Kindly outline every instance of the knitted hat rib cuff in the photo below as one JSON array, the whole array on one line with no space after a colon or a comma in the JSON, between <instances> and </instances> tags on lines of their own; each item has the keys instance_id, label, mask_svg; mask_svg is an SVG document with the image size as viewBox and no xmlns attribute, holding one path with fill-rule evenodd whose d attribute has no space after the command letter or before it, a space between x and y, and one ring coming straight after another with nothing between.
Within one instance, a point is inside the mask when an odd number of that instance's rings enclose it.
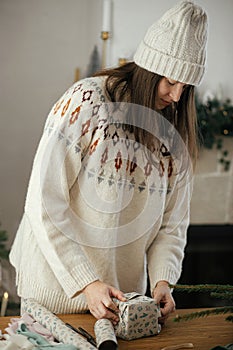
<instances>
[{"instance_id":1,"label":"knitted hat rib cuff","mask_svg":"<svg viewBox=\"0 0 233 350\"><path fill-rule=\"evenodd\" d=\"M151 49L142 41L139 46L134 56L134 62L139 66L149 71L154 72L160 75L183 83L197 86L201 83L205 70L206 66L193 63L187 62L174 57L169 56L163 53L159 52L153 48Z\"/></svg>"}]
</instances>

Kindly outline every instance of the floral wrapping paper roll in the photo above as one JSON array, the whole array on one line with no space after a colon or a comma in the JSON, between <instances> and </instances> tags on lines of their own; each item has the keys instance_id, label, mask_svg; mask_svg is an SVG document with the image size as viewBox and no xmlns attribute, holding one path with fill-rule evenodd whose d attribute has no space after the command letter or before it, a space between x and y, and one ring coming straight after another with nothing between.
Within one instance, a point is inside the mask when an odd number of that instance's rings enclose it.
<instances>
[{"instance_id":1,"label":"floral wrapping paper roll","mask_svg":"<svg viewBox=\"0 0 233 350\"><path fill-rule=\"evenodd\" d=\"M127 340L130 340L159 334L161 330L161 326L158 322L158 319L161 315L159 306L155 303L154 299L150 298L146 296L139 295L138 293L133 292L131 293L125 293L125 297L127 298L127 302L122 302L118 300L114 300L118 307L120 311L119 316L120 320L115 329L116 335L120 338Z\"/></svg>"},{"instance_id":2,"label":"floral wrapping paper roll","mask_svg":"<svg viewBox=\"0 0 233 350\"><path fill-rule=\"evenodd\" d=\"M38 322L46 328L53 334L54 338L61 342L65 344L71 344L77 347L78 350L93 350L97 348L87 341L81 336L66 326L65 323L54 314L46 308L38 303L33 299L24 299L23 311L26 312L34 318Z\"/></svg>"},{"instance_id":3,"label":"floral wrapping paper roll","mask_svg":"<svg viewBox=\"0 0 233 350\"><path fill-rule=\"evenodd\" d=\"M117 341L115 333L114 328L110 320L106 319L100 319L95 323L94 328L94 330L96 338L97 348L99 349L100 346L106 341L110 341L116 344L117 346Z\"/></svg>"}]
</instances>

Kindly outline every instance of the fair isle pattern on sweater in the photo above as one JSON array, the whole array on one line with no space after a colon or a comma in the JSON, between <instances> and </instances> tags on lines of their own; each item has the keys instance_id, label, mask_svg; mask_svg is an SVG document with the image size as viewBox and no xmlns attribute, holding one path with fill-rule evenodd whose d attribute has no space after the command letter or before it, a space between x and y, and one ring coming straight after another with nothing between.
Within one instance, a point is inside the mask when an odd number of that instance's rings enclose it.
<instances>
[{"instance_id":1,"label":"fair isle pattern on sweater","mask_svg":"<svg viewBox=\"0 0 233 350\"><path fill-rule=\"evenodd\" d=\"M102 91L94 81L90 81L89 89L85 89L85 84L81 82L69 89L66 93L55 105L52 110L51 118L56 117L64 118L65 114L69 119L68 123L69 127L74 126L78 121L79 116L82 110L87 105L92 108L89 111L91 114L88 119L83 122L81 128L81 133L80 137L83 137L86 133L90 132L91 122L92 118L96 118L97 129L103 129L102 141L110 138L112 142L110 146L116 148L115 167L116 173L120 170L123 164L122 155L120 149L116 149L121 140L117 129L122 129L122 125L115 125L114 132L111 133L110 126L107 119L103 119L99 113L100 111L101 103L105 103L106 99L102 93ZM159 157L159 175L164 177L165 167L164 157L169 159L167 173L168 178L170 178L173 172L173 164L171 154L163 143L156 149ZM134 153L133 159L127 159L126 166L126 171L132 176L137 166L136 150L140 152L141 148L140 143L134 141L132 146ZM69 147L73 141L73 136L72 129L68 135L62 128L58 133L58 140L65 140L66 146ZM81 103L66 115L72 99L74 99L77 92L79 92L81 96ZM89 146L88 154L91 155L95 152L99 142L101 142L101 137L97 137ZM108 152L109 146L106 146L100 158L101 167L102 169L104 165L108 160ZM144 173L145 179L151 174L152 168L152 163L147 159L144 168ZM127 149L130 147L130 137L126 132L124 135L124 142ZM99 95L99 103L94 104L92 97L95 88ZM137 190L141 192L146 189L146 184L144 179L140 184L138 184ZM114 185L116 179L112 173L108 178L107 182L110 186ZM45 130L47 130L48 134L52 132L54 127L54 123L50 121ZM82 144L79 140L75 146L75 152L78 153L82 151ZM96 176L96 168L88 169L88 177ZM103 169L98 175L98 182L103 181L105 175ZM120 177L117 181L118 188L126 184ZM129 184L130 188L135 188L135 180L133 176ZM152 195L155 190L156 186L154 182L149 189L149 191ZM167 193L171 190L168 184ZM160 187L159 192L164 191ZM67 99L65 98L66 94L68 95ZM71 91L71 98L70 95L70 89ZM83 159L83 154L81 156Z\"/></svg>"},{"instance_id":2,"label":"fair isle pattern on sweater","mask_svg":"<svg viewBox=\"0 0 233 350\"><path fill-rule=\"evenodd\" d=\"M96 92L91 88L94 84L92 80L88 89L84 89L82 83L78 84L69 94L55 105L51 119L55 119L55 127L53 131L54 124L50 129L55 151L49 158L55 159L58 153L70 153L74 163L76 155L80 157L77 153L81 152L82 163L78 175L80 191L87 204L86 209L92 208L104 216L118 212L112 220L112 227L116 228L114 235L128 232L121 226L129 224L126 220L127 208L123 212L122 208L130 207L130 198L134 201L141 201L141 207L145 212L148 208L148 204L150 200L150 208L155 207L155 213L148 213L144 220L147 224L144 228L133 237L114 244L126 244L144 234L154 223L162 211L162 206L156 203L164 201L166 193L171 190L171 186L167 182L172 174L172 161L165 146L157 147L157 163L155 167L145 155L144 146L135 141L133 132L128 132L124 125L114 120L114 112L108 104L103 104L103 95L99 95L98 104L94 103L92 96ZM86 233L84 238L78 238L79 243L100 247L98 241L102 230L97 229L99 219L96 215L96 222L91 221L92 229L95 224L96 238L88 240ZM54 217L50 209L54 203L46 201L49 193L44 191L43 199L50 218ZM51 183L55 181L54 174L51 178L46 171L45 180ZM64 231L71 239L77 239L72 232ZM134 196L136 192L141 193L147 189L148 193L138 197ZM142 218L129 227L131 231L135 230L135 226L138 221L142 224ZM75 100L78 95L81 104L77 105ZM154 196L155 191L159 194L160 199ZM87 146L83 146L83 138L85 138ZM61 187L59 198L61 198L63 189ZM80 231L87 232L87 226ZM76 226L82 227L80 220ZM117 116L121 111L118 105ZM60 186L57 182L56 192ZM53 145L49 144L49 148L53 149ZM59 144L62 148L59 152L58 148ZM120 222L121 230L117 229ZM108 238L109 242L110 246L112 239ZM166 170L165 159L168 164ZM80 212L75 211L78 217ZM96 196L92 196L97 190ZM60 162L62 167L63 158ZM117 197L121 198L118 202ZM83 221L87 219L82 217ZM116 238L112 237L114 242ZM162 153L166 154L165 158ZM56 174L57 178L61 177Z\"/></svg>"}]
</instances>

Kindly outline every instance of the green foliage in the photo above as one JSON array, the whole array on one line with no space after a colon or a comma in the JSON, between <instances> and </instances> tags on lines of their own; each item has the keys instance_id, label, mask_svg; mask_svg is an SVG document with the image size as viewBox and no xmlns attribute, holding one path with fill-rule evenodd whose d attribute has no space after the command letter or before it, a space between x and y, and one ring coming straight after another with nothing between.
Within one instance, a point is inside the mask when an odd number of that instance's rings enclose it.
<instances>
[{"instance_id":1,"label":"green foliage","mask_svg":"<svg viewBox=\"0 0 233 350\"><path fill-rule=\"evenodd\" d=\"M177 291L190 293L195 292L202 292L209 293L211 297L223 299L227 301L228 303L232 305L228 306L220 307L209 310L204 310L176 317L174 320L176 322L183 320L187 321L195 318L207 316L214 314L222 314L230 313L232 314L226 317L227 321L233 322L233 285L224 285L210 284L188 285L182 285L176 284L178 285L171 285L169 286Z\"/></svg>"},{"instance_id":2,"label":"green foliage","mask_svg":"<svg viewBox=\"0 0 233 350\"><path fill-rule=\"evenodd\" d=\"M206 103L202 103L198 97L196 99L197 120L198 124L198 130L200 138L201 145L208 149L212 149L215 144L217 148L221 153L219 161L222 165L225 171L228 171L230 167L230 162L227 158L229 151L223 149L223 136L233 136L233 106L230 99L227 99L223 102L216 98L210 99Z\"/></svg>"},{"instance_id":3,"label":"green foliage","mask_svg":"<svg viewBox=\"0 0 233 350\"><path fill-rule=\"evenodd\" d=\"M225 285L211 284L207 284L189 285L182 285L176 284L178 285L171 285L171 288L174 288L179 291L183 292L189 292L187 293L196 292L229 292L233 293L233 286L231 285Z\"/></svg>"},{"instance_id":4,"label":"green foliage","mask_svg":"<svg viewBox=\"0 0 233 350\"><path fill-rule=\"evenodd\" d=\"M196 108L197 112L198 128L201 136L202 142L204 147L208 148L212 148L215 143L220 150L222 142L220 136L233 136L233 106L230 99L226 99L225 101L221 101L216 98L208 100L206 104L202 103L197 96L196 101Z\"/></svg>"},{"instance_id":5,"label":"green foliage","mask_svg":"<svg viewBox=\"0 0 233 350\"><path fill-rule=\"evenodd\" d=\"M186 314L182 316L178 316L173 320L176 322L183 320L187 321L190 320L197 318L204 317L211 315L225 314L229 312L233 313L233 307L229 306L225 307L221 307L213 309L205 310L197 312L189 313L191 314ZM225 319L227 320L229 319L230 316L229 316ZM233 317L232 315L231 317Z\"/></svg>"},{"instance_id":6,"label":"green foliage","mask_svg":"<svg viewBox=\"0 0 233 350\"><path fill-rule=\"evenodd\" d=\"M8 251L5 247L5 245L8 239L8 235L6 231L0 229L0 259L7 259L9 254L9 249ZM1 223L0 225L1 227Z\"/></svg>"}]
</instances>

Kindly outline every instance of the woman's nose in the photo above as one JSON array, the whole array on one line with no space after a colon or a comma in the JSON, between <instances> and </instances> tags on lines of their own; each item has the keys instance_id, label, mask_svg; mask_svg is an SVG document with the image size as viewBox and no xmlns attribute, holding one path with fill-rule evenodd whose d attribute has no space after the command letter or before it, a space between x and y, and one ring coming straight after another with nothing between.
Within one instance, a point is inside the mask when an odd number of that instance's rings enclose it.
<instances>
[{"instance_id":1,"label":"woman's nose","mask_svg":"<svg viewBox=\"0 0 233 350\"><path fill-rule=\"evenodd\" d=\"M180 98L183 91L183 86L178 84L177 84L173 86L170 92L170 97L172 98L173 102L178 102Z\"/></svg>"}]
</instances>

